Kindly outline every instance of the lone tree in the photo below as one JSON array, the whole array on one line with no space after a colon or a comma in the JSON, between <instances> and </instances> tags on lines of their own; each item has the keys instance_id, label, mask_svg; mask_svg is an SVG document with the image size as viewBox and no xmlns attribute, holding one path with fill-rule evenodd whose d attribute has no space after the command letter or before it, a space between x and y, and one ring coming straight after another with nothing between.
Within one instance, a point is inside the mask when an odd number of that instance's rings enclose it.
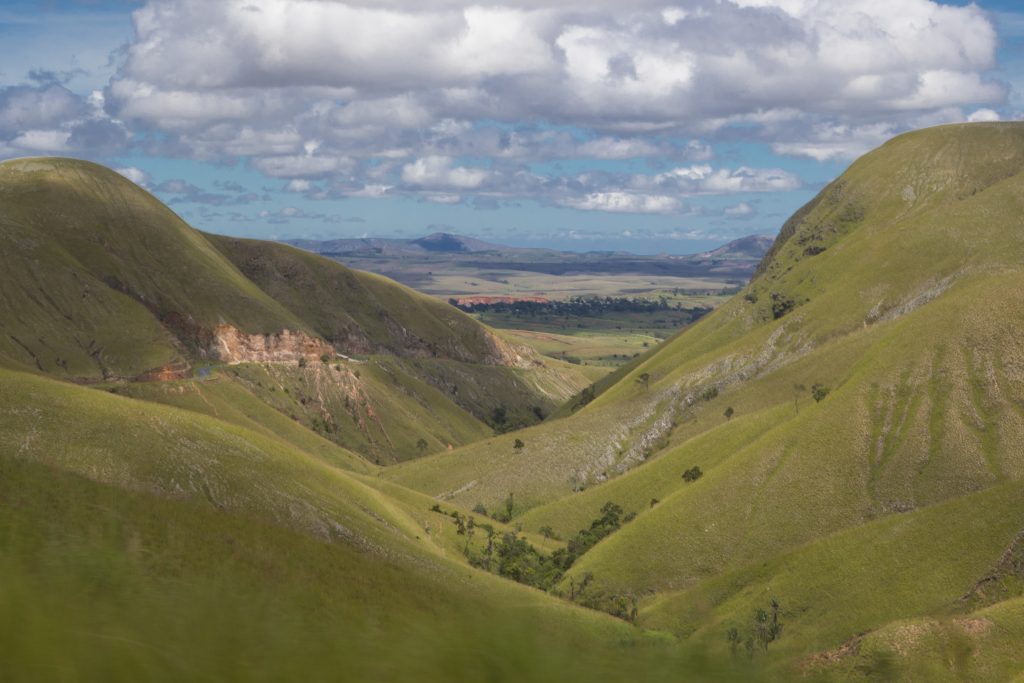
<instances>
[{"instance_id":1,"label":"lone tree","mask_svg":"<svg viewBox=\"0 0 1024 683\"><path fill-rule=\"evenodd\" d=\"M770 603L770 612L763 609L757 609L755 615L754 634L758 643L761 647L763 651L767 652L769 644L778 639L781 635L783 626L779 619L780 604L773 598Z\"/></svg>"},{"instance_id":2,"label":"lone tree","mask_svg":"<svg viewBox=\"0 0 1024 683\"><path fill-rule=\"evenodd\" d=\"M523 451L521 450L525 447L525 443L521 439L517 438L514 440L513 447L517 453Z\"/></svg>"},{"instance_id":3,"label":"lone tree","mask_svg":"<svg viewBox=\"0 0 1024 683\"><path fill-rule=\"evenodd\" d=\"M812 396L816 402L820 403L829 393L830 391L829 387L819 383L813 385L811 390Z\"/></svg>"},{"instance_id":4,"label":"lone tree","mask_svg":"<svg viewBox=\"0 0 1024 683\"><path fill-rule=\"evenodd\" d=\"M416 445L417 449L421 452L425 452L428 447L428 442L422 437L418 439Z\"/></svg>"},{"instance_id":5,"label":"lone tree","mask_svg":"<svg viewBox=\"0 0 1024 683\"><path fill-rule=\"evenodd\" d=\"M649 372L644 372L637 377L636 380L637 383L643 385L644 389L648 391L651 377Z\"/></svg>"},{"instance_id":6,"label":"lone tree","mask_svg":"<svg viewBox=\"0 0 1024 683\"><path fill-rule=\"evenodd\" d=\"M683 480L689 483L694 482L703 476L703 472L699 466L695 466L685 471L682 475Z\"/></svg>"},{"instance_id":7,"label":"lone tree","mask_svg":"<svg viewBox=\"0 0 1024 683\"><path fill-rule=\"evenodd\" d=\"M723 414L727 420L727 421L730 420L732 416L733 416L735 411L734 411L733 407L729 406L725 410Z\"/></svg>"}]
</instances>

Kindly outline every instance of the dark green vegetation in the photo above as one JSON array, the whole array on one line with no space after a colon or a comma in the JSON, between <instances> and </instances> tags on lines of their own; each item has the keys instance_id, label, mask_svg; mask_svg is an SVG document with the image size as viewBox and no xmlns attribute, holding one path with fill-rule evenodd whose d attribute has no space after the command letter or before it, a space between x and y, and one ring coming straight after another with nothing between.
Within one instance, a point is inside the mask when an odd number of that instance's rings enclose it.
<instances>
[{"instance_id":1,"label":"dark green vegetation","mask_svg":"<svg viewBox=\"0 0 1024 683\"><path fill-rule=\"evenodd\" d=\"M40 361L12 342L4 348L0 382L0 605L0 658L17 679L117 680L203 678L249 680L647 680L1020 681L1024 671L1024 278L1024 124L971 124L908 133L861 159L791 220L749 286L723 306L605 377L553 412L486 373L510 373L528 390L566 370L560 363L546 367L454 309L366 283L355 299L415 325L376 326L373 313L349 311L329 294L346 290L346 271L286 248L193 236L219 270L219 284L252 291L252 297L213 321L198 304L191 326L167 327L158 313L180 304L143 289L148 277L174 287L173 274L119 264L118 289L97 263L86 266L25 209L3 238L32 257L6 278L3 323ZM79 340L86 322L56 314L32 283L63 283L70 297L77 276L109 308L123 304L126 358L150 375L142 328L156 333L153 344L205 375L151 383L127 382L128 372L69 371L43 351ZM343 446L372 453L390 440L392 467L380 467ZM215 345L180 332L213 326ZM50 325L43 336L25 334L31 316ZM390 414L377 426L361 398ZM288 316L289 332L258 332ZM544 422L505 434L538 412ZM435 453L448 436L467 445ZM356 337L369 341L363 352L342 345ZM330 300L335 310L322 312L309 299ZM455 338L444 344L444 315Z\"/></svg>"},{"instance_id":2,"label":"dark green vegetation","mask_svg":"<svg viewBox=\"0 0 1024 683\"><path fill-rule=\"evenodd\" d=\"M478 301L470 298L465 304L454 298L449 302L493 328L511 330L549 356L578 365L583 363L608 369L621 366L658 342L710 312L712 308L706 303L687 307L685 295L671 303L668 296L662 295L656 298L579 296L557 301Z\"/></svg>"},{"instance_id":3,"label":"dark green vegetation","mask_svg":"<svg viewBox=\"0 0 1024 683\"><path fill-rule=\"evenodd\" d=\"M385 477L455 503L492 506L514 491L516 506L510 523L562 538L585 526L609 499L637 518L578 558L556 588L567 593L587 579L589 591L638 596L638 624L673 632L729 658L731 629L742 660L758 614L777 600L782 632L752 658L784 680L819 671L846 680L1013 680L1023 674L1024 607L1017 550L1024 523L1024 358L1019 331L1024 323L1024 126L1016 123L939 127L902 136L859 160L789 222L756 277L740 295L572 402L573 409L517 435L527 446L514 456L502 436L387 470Z\"/></svg>"}]
</instances>

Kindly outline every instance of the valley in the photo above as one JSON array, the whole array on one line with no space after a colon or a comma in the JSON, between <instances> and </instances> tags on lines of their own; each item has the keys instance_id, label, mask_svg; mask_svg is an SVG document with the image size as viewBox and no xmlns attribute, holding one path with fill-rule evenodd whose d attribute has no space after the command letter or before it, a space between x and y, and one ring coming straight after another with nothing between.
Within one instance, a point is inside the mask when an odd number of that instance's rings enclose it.
<instances>
[{"instance_id":1,"label":"valley","mask_svg":"<svg viewBox=\"0 0 1024 683\"><path fill-rule=\"evenodd\" d=\"M622 365L728 299L745 284L772 243L772 238L757 234L735 240L712 251L684 256L668 255L644 256L619 252L568 252L534 248L514 248L444 233L436 233L416 240L388 239L293 240L288 243L359 269L381 274L437 298L453 303L480 321L538 349L544 355L586 367L585 375L595 379Z\"/></svg>"},{"instance_id":2,"label":"valley","mask_svg":"<svg viewBox=\"0 0 1024 683\"><path fill-rule=\"evenodd\" d=\"M1024 298L1024 123L972 123L934 127L900 135L857 160L787 221L774 241L751 236L704 254L682 257L514 249L439 233L420 240L259 241L197 231L147 191L102 165L45 156L0 164L0 679L107 680L401 680L1020 681L1024 668Z\"/></svg>"}]
</instances>

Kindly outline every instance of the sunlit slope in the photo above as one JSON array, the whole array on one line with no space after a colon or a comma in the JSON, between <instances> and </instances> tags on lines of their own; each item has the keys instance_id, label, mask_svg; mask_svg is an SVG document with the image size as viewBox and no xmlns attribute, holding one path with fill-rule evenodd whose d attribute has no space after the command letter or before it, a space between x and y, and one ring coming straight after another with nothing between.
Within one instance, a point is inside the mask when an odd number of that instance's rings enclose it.
<instances>
[{"instance_id":1,"label":"sunlit slope","mask_svg":"<svg viewBox=\"0 0 1024 683\"><path fill-rule=\"evenodd\" d=\"M6 551L0 557L0 649L6 681L69 679L85 681L190 680L307 680L444 681L484 676L489 680L562 680L584 671L591 680L628 680L641 669L649 680L672 680L692 664L668 644L648 642L633 628L601 614L575 608L539 593L430 555L383 555L377 548L367 552L342 541L325 540L233 510L219 510L202 501L170 499L140 491L128 491L4 453L0 458L0 541ZM640 647L621 648L625 641Z\"/></svg>"},{"instance_id":2,"label":"sunlit slope","mask_svg":"<svg viewBox=\"0 0 1024 683\"><path fill-rule=\"evenodd\" d=\"M815 382L827 385L836 393L855 373L866 344L887 343L895 350L910 345L904 358L931 359L946 334L954 335L942 358L959 368L949 384L969 371L980 391L957 392L961 403L1012 390L995 384L985 366L987 351L1003 359L1017 347L1011 324L999 331L1000 320L1019 320L1020 308L1010 301L1020 291L1018 277L1024 249L1020 169L1024 166L1024 127L1017 123L941 127L902 136L863 158L788 223L765 271L740 295L662 347L620 381L570 417L517 434L527 445L518 459L511 456L511 442L484 443L401 467L392 476L435 495L456 492L459 499L497 500L513 491L532 506L599 483L645 461L642 455L656 453L724 422L723 409L736 402L737 417L795 399L810 405L810 389ZM890 402L931 382L930 364L924 366L927 378L902 377L903 368L863 381L879 386L878 402ZM905 338L893 329L914 312L925 326L945 299L943 322L933 324L929 339ZM928 495L941 498L940 472L932 471L920 486L939 489ZM798 372L798 362L817 352L830 357ZM774 382L773 393L745 391L752 381ZM980 347L971 335L987 336L993 348ZM1009 382L1016 381L1016 367L1009 364ZM806 386L794 396L793 383Z\"/></svg>"},{"instance_id":3,"label":"sunlit slope","mask_svg":"<svg viewBox=\"0 0 1024 683\"><path fill-rule=\"evenodd\" d=\"M334 261L279 244L206 235L190 227L150 193L111 170L88 162L61 158L17 159L0 164L0 366L84 382L182 379L193 376L196 365L265 362L265 374L281 376L261 385L259 376L249 383L250 394L344 448L357 451L370 462L388 464L475 441L493 432L539 421L586 383L579 375L543 361L528 348L513 345L453 307L375 275L353 271ZM342 373L318 372L321 357L340 368L338 355L375 356L371 366ZM272 395L275 385L290 383L297 396Z\"/></svg>"},{"instance_id":4,"label":"sunlit slope","mask_svg":"<svg viewBox=\"0 0 1024 683\"><path fill-rule=\"evenodd\" d=\"M535 411L547 415L585 385L585 380L577 370L543 359L531 349L511 342L452 306L374 274L347 268L336 262L287 245L209 235L211 242L261 289L299 317L342 352L350 354L385 354L407 360L378 363L383 371L424 381L443 393L445 398L496 428L504 426L493 419L495 409L503 410L509 424L528 424L538 421ZM457 429L442 444L460 445L472 440ZM399 449L398 460L410 457L407 447Z\"/></svg>"},{"instance_id":5,"label":"sunlit slope","mask_svg":"<svg viewBox=\"0 0 1024 683\"><path fill-rule=\"evenodd\" d=\"M303 328L303 324L249 281L199 233L191 228L149 193L107 168L78 160L45 158L8 161L0 164L0 301L4 307L0 323L0 354L10 363L69 377L133 376L168 363L183 363L181 343L202 345L205 335L218 324L229 323L251 334Z\"/></svg>"},{"instance_id":6,"label":"sunlit slope","mask_svg":"<svg viewBox=\"0 0 1024 683\"><path fill-rule=\"evenodd\" d=\"M246 363L216 370L207 378L153 383L136 383L114 388L120 393L160 403L180 406L278 436L310 452L323 453L326 458L344 468L362 472L375 470L371 462L386 464L442 450L452 443L466 443L490 436L492 430L428 384L406 374L385 369L394 360L389 357L375 357L366 362L312 362L301 368L294 364ZM351 462L350 457L359 458L360 466Z\"/></svg>"},{"instance_id":7,"label":"sunlit slope","mask_svg":"<svg viewBox=\"0 0 1024 683\"><path fill-rule=\"evenodd\" d=\"M774 650L779 667L839 646L863 631L884 633L890 621L940 617L998 561L1023 528L1020 482L1024 481L1024 185L1024 125L1000 124L943 127L902 136L864 157L789 222L757 279L735 299L674 339L573 415L517 434L527 444L518 455L506 441L496 440L396 468L386 476L437 495L467 502L476 497L487 503L514 492L517 518L529 530L548 526L564 537L586 526L605 502L614 501L638 517L578 559L561 585L566 591L589 575L591 592L641 598L640 622L726 646L724 632L775 597L784 604L787 635ZM668 420L665 431L642 427L632 436L612 416L644 415L650 426ZM609 468L581 486L577 472L603 460ZM900 659L899 666L929 666L925 654ZM654 434L659 440L638 459L629 455ZM681 475L696 465L703 475L688 483ZM904 557L885 566L886 553Z\"/></svg>"},{"instance_id":8,"label":"sunlit slope","mask_svg":"<svg viewBox=\"0 0 1024 683\"><path fill-rule=\"evenodd\" d=\"M146 382L112 385L108 389L120 395L157 403L161 403L201 413L252 431L266 438L282 442L316 457L331 465L350 471L365 473L375 472L377 468L361 456L330 441L251 393L241 382L231 381L232 372L216 372L205 379L193 379L158 382Z\"/></svg>"},{"instance_id":9,"label":"sunlit slope","mask_svg":"<svg viewBox=\"0 0 1024 683\"><path fill-rule=\"evenodd\" d=\"M769 560L746 565L651 599L642 612L643 623L687 635L691 643L699 642L726 655L729 647L724 636L729 627L743 628L756 609L775 599L781 604L785 635L771 647L770 658L778 667L792 670L865 635L883 640L891 622L927 615L932 621L962 622L978 609L967 599L981 582L991 576L1024 524L1024 487L1017 481L903 515L888 517L819 539ZM970 680L1006 680L997 676L977 675ZM933 663L938 670L949 666L941 656ZM900 668L912 667L912 662L899 661ZM912 680L942 680L927 676ZM895 643L894 651L909 643ZM878 680L877 672L867 680ZM1021 667L1018 651L1016 666Z\"/></svg>"},{"instance_id":10,"label":"sunlit slope","mask_svg":"<svg viewBox=\"0 0 1024 683\"><path fill-rule=\"evenodd\" d=\"M5 680L175 680L198 678L225 680L450 680L483 677L489 680L563 680L582 672L592 680L632 680L639 670L647 680L675 680L682 670L710 671L664 639L649 639L630 625L465 566L448 517L427 510L428 498L367 475L350 475L268 435L188 410L157 405L28 374L0 371L6 401L0 410L0 532L0 646ZM751 674L728 667L742 681Z\"/></svg>"}]
</instances>

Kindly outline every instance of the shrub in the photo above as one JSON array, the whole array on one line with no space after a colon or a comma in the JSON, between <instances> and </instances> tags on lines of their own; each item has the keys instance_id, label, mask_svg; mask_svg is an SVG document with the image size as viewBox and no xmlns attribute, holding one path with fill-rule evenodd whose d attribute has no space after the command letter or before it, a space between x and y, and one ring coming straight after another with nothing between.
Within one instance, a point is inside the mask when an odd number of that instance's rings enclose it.
<instances>
[{"instance_id":1,"label":"shrub","mask_svg":"<svg viewBox=\"0 0 1024 683\"><path fill-rule=\"evenodd\" d=\"M829 394L830 390L828 387L822 384L813 384L811 391L812 396L816 402L820 402Z\"/></svg>"},{"instance_id":2,"label":"shrub","mask_svg":"<svg viewBox=\"0 0 1024 683\"><path fill-rule=\"evenodd\" d=\"M703 476L703 472L699 466L695 466L685 471L682 475L683 480L689 483L694 482Z\"/></svg>"}]
</instances>

